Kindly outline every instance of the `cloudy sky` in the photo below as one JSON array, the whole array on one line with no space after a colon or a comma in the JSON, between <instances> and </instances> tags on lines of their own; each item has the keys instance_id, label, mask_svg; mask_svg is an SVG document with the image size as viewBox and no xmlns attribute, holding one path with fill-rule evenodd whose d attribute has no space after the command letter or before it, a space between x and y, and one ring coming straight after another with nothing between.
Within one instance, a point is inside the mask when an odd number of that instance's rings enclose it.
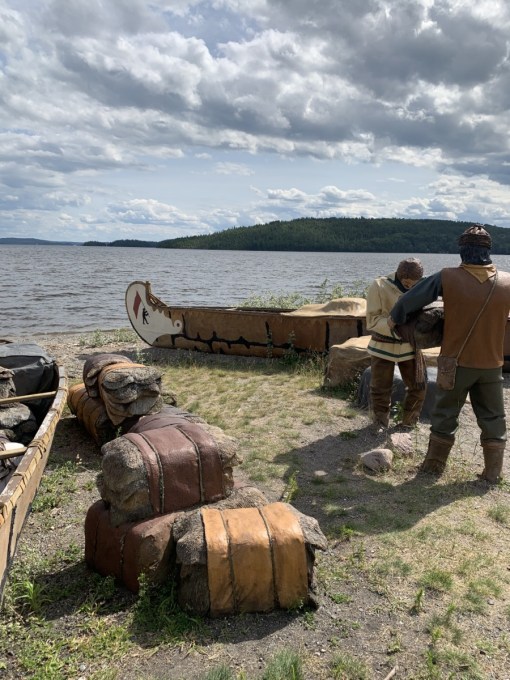
<instances>
[{"instance_id":1,"label":"cloudy sky","mask_svg":"<svg viewBox=\"0 0 510 680\"><path fill-rule=\"evenodd\" d=\"M0 0L0 235L73 240L136 238L159 240L302 216L404 217L472 220L510 228L510 4L501 0Z\"/></svg>"}]
</instances>

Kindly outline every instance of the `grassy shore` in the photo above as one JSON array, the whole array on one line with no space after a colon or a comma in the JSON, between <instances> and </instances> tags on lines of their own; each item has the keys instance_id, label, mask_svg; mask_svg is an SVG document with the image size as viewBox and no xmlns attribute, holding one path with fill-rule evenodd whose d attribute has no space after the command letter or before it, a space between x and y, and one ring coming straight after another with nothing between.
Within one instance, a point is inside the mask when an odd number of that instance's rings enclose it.
<instances>
[{"instance_id":1,"label":"grassy shore","mask_svg":"<svg viewBox=\"0 0 510 680\"><path fill-rule=\"evenodd\" d=\"M469 405L465 406L452 460L441 480L417 474L429 429L423 423L413 432L414 456L396 461L392 470L383 475L368 474L359 463L359 454L383 442L372 433L366 413L354 408L351 390L323 390L323 359L249 359L148 348L128 330L34 338L66 365L72 383L80 382L84 360L92 353L118 351L140 362L157 364L163 371L164 390L176 394L179 407L191 410L237 439L244 461L237 473L263 490L270 500L286 500L303 512L317 518L330 543L327 552L317 554L316 577L320 608L209 620L188 616L176 606L172 583L155 591L145 588L138 597L87 569L83 557L83 524L87 509L99 496L94 480L100 468L99 450L67 410L58 427L47 470L19 546L0 616L0 678L114 680L156 679L259 680L321 679L370 680L388 677L424 679L510 678L510 486L505 482L493 488L475 479L482 463L477 428ZM510 401L510 378L505 375L505 401Z\"/></svg>"}]
</instances>

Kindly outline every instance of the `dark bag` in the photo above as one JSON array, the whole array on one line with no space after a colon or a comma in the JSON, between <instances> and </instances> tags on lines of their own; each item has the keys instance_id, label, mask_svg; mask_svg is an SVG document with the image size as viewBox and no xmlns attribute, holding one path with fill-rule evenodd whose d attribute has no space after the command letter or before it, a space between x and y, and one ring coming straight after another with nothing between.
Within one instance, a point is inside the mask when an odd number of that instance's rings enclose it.
<instances>
[{"instance_id":1,"label":"dark bag","mask_svg":"<svg viewBox=\"0 0 510 680\"><path fill-rule=\"evenodd\" d=\"M437 373L436 384L440 389L448 391L453 389L455 385L456 371L458 363L457 357L437 356Z\"/></svg>"}]
</instances>

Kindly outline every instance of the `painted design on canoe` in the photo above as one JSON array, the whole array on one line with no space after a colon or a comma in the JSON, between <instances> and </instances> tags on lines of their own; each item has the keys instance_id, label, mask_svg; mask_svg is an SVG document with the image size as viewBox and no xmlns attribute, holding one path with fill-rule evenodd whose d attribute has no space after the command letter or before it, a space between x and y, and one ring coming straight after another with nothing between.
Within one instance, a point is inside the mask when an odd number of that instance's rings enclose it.
<instances>
[{"instance_id":1,"label":"painted design on canoe","mask_svg":"<svg viewBox=\"0 0 510 680\"><path fill-rule=\"evenodd\" d=\"M67 377L64 369L56 363L54 369L54 390L36 396L48 397L49 407L32 441L19 452L24 455L0 495L0 602L8 569L14 558L18 540L38 489L48 458L56 427L66 403L67 393ZM30 398L17 396L19 400L28 403Z\"/></svg>"},{"instance_id":2,"label":"painted design on canoe","mask_svg":"<svg viewBox=\"0 0 510 680\"><path fill-rule=\"evenodd\" d=\"M343 342L349 338L366 334L365 318L366 304L363 298L344 298L317 305L307 305L297 310L283 310L251 308L203 307L183 307L167 305L153 294L149 282L135 281L129 285L125 295L127 313L132 326L139 336L150 345L157 347L190 349L207 352L265 357L272 356L281 356L291 349L297 352L327 352L330 346Z\"/></svg>"}]
</instances>

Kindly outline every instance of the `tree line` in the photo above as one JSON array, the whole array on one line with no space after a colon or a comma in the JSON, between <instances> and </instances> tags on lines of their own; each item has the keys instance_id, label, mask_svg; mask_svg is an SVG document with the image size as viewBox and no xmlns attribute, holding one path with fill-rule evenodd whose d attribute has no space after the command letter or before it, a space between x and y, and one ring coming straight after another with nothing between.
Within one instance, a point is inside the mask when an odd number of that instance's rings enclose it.
<instances>
[{"instance_id":1,"label":"tree line","mask_svg":"<svg viewBox=\"0 0 510 680\"><path fill-rule=\"evenodd\" d=\"M235 227L211 234L170 239L159 242L146 242L138 240L115 241L106 245L187 249L330 252L405 252L428 253L458 253L457 238L472 222L423 219L387 218L302 218L286 221L278 221L246 227ZM493 253L498 254L510 254L510 229L484 224L493 237ZM89 245L99 245L96 241Z\"/></svg>"}]
</instances>

